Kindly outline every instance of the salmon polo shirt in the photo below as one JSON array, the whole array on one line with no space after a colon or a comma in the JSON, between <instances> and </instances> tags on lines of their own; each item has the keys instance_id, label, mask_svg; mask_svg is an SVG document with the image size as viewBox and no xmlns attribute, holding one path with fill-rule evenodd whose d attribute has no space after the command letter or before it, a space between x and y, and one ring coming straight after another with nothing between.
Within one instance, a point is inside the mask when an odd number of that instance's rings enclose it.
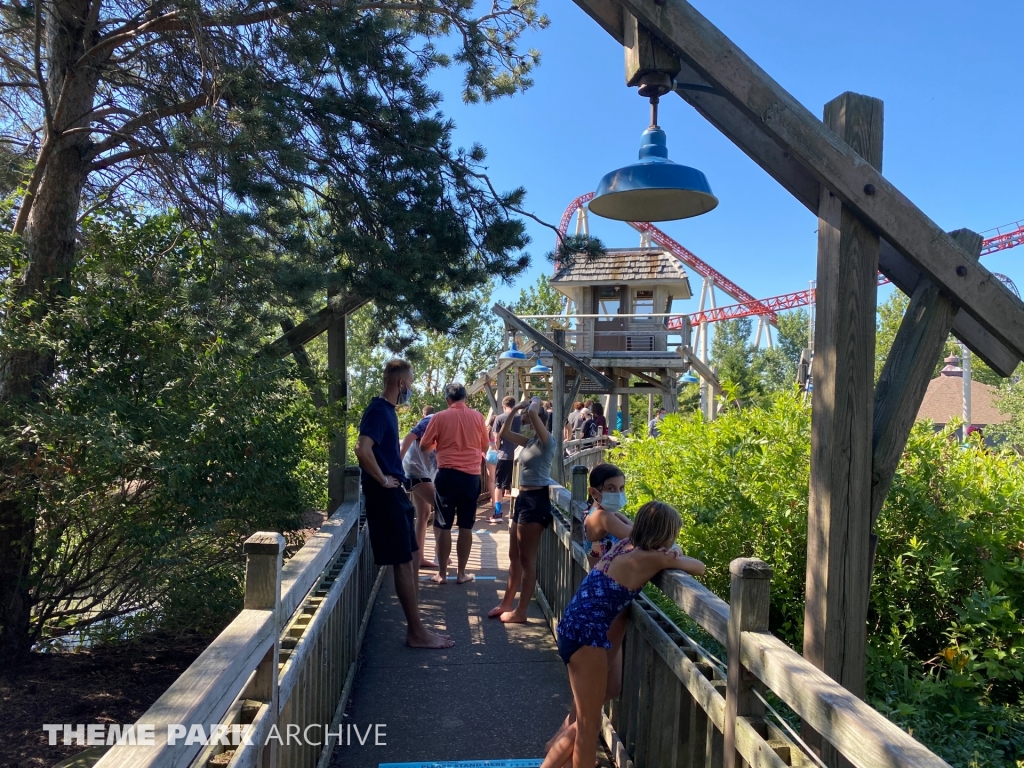
<instances>
[{"instance_id":1,"label":"salmon polo shirt","mask_svg":"<svg viewBox=\"0 0 1024 768\"><path fill-rule=\"evenodd\" d=\"M480 475L482 453L489 448L489 438L484 418L478 411L468 408L464 401L459 401L451 404L447 409L435 414L420 442L420 449L425 452L436 450L437 468L453 469L472 475Z\"/></svg>"}]
</instances>

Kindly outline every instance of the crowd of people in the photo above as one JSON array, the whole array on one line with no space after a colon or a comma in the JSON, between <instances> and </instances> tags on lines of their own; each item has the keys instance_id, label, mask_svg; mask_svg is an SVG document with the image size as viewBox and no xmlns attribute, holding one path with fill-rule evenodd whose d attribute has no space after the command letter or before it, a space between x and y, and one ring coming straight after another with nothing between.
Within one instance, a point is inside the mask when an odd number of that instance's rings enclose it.
<instances>
[{"instance_id":1,"label":"crowd of people","mask_svg":"<svg viewBox=\"0 0 1024 768\"><path fill-rule=\"evenodd\" d=\"M466 387L456 382L445 387L446 410L423 409L421 421L400 441L396 407L409 403L414 378L411 363L394 359L385 366L383 389L364 410L355 451L360 466L370 544L377 564L392 566L395 590L406 619L406 643L413 648L446 649L455 644L447 634L426 628L419 613L419 569L437 569L430 581L448 584L453 527L460 529L456 543L456 584L471 582L475 576L467 570L473 542L472 534L485 477L490 479L492 518L502 519L516 459L519 465L518 490L509 522L509 569L503 599L487 615L504 623L524 623L536 586L536 560L543 532L552 523L551 468L557 452L550 405L535 397L518 402L507 396L490 422L468 405ZM702 576L705 565L683 555L676 545L682 519L673 507L655 500L641 506L633 520L626 516L626 477L613 464L600 464L589 472L590 503L584 518L586 550L591 566L558 625L558 652L567 665L574 706L547 746L543 768L594 766L603 704L621 692L622 650L628 607L648 581L665 568ZM607 434L607 422L599 402L577 402L564 425L564 439ZM425 532L432 513L436 562L424 558Z\"/></svg>"}]
</instances>

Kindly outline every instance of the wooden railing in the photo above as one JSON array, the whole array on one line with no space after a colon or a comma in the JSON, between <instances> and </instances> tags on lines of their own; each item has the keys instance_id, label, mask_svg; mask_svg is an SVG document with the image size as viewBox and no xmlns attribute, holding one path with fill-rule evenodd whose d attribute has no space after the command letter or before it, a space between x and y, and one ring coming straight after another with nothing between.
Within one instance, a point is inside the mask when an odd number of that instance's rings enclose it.
<instances>
[{"instance_id":1,"label":"wooden railing","mask_svg":"<svg viewBox=\"0 0 1024 768\"><path fill-rule=\"evenodd\" d=\"M563 447L566 453L563 459L563 476L567 481L571 476L573 466L584 466L589 470L603 462L606 450L613 444L611 438L603 436L594 438L571 440L565 442Z\"/></svg>"},{"instance_id":2,"label":"wooden railing","mask_svg":"<svg viewBox=\"0 0 1024 768\"><path fill-rule=\"evenodd\" d=\"M824 764L800 739L796 729L780 716L766 717L767 690L820 735L829 754L837 753L859 768L948 768L946 763L768 632L771 568L755 558L732 561L729 605L691 577L677 571L663 571L653 582L677 607L726 649L727 665L691 639L644 595L633 603L625 642L622 694L607 705L602 737L618 768L689 768L754 766L772 768ZM582 548L583 473L578 471L573 494L559 485L551 488L556 513L554 525L545 531L538 557L538 598L553 631L590 566Z\"/></svg>"},{"instance_id":3,"label":"wooden railing","mask_svg":"<svg viewBox=\"0 0 1024 768\"><path fill-rule=\"evenodd\" d=\"M324 724L337 733L354 677L359 649L382 571L375 566L360 512L359 500L344 505L282 566L285 539L278 533L256 533L245 542L246 564L244 609L135 724L154 726L152 745L115 745L96 763L99 768L325 768L333 749L324 746ZM224 734L207 746L189 738L194 727L201 726L205 736Z\"/></svg>"}]
</instances>

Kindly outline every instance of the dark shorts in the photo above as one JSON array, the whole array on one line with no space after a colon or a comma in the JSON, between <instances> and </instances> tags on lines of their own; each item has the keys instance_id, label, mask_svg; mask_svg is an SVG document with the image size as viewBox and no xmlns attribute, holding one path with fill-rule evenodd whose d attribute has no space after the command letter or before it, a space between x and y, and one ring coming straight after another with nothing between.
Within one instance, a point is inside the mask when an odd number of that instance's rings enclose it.
<instances>
[{"instance_id":1,"label":"dark shorts","mask_svg":"<svg viewBox=\"0 0 1024 768\"><path fill-rule=\"evenodd\" d=\"M387 489L372 480L363 485L366 507L367 526L374 558L378 566L403 564L411 561L418 548L415 532L414 508L404 489L400 487Z\"/></svg>"},{"instance_id":2,"label":"dark shorts","mask_svg":"<svg viewBox=\"0 0 1024 768\"><path fill-rule=\"evenodd\" d=\"M440 468L435 477L434 527L449 530L456 524L462 529L472 529L476 516L477 505L481 490L481 479L479 475L473 475L449 468Z\"/></svg>"},{"instance_id":3,"label":"dark shorts","mask_svg":"<svg viewBox=\"0 0 1024 768\"><path fill-rule=\"evenodd\" d=\"M548 488L528 490L520 490L514 502L513 521L520 525L532 523L538 523L546 528L553 520L552 506L550 500L550 493Z\"/></svg>"},{"instance_id":4,"label":"dark shorts","mask_svg":"<svg viewBox=\"0 0 1024 768\"><path fill-rule=\"evenodd\" d=\"M405 490L410 492L418 485L424 483L429 483L433 481L428 477L424 478L406 478L404 484Z\"/></svg>"},{"instance_id":5,"label":"dark shorts","mask_svg":"<svg viewBox=\"0 0 1024 768\"><path fill-rule=\"evenodd\" d=\"M512 485L512 480L514 459L499 459L496 466L495 477L495 486L500 489L505 490L511 489Z\"/></svg>"},{"instance_id":6,"label":"dark shorts","mask_svg":"<svg viewBox=\"0 0 1024 768\"><path fill-rule=\"evenodd\" d=\"M568 637L564 635L559 634L557 642L558 652L564 663L568 666L571 656L578 650L587 644Z\"/></svg>"}]
</instances>

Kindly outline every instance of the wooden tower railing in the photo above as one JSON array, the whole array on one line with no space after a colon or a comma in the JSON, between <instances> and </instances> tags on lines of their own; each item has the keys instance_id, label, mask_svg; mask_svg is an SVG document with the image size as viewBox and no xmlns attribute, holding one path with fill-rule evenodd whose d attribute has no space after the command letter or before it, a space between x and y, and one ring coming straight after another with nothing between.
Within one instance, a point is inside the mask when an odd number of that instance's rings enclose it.
<instances>
[{"instance_id":1,"label":"wooden tower railing","mask_svg":"<svg viewBox=\"0 0 1024 768\"><path fill-rule=\"evenodd\" d=\"M256 533L244 543L247 560L244 609L136 723L155 726L151 745L113 745L95 768L324 768L334 749L323 747L325 723L336 733L353 683L359 649L383 570L375 567L358 500L343 505L291 559L282 564L285 541L279 533ZM168 742L175 723L189 729L200 723L208 737L219 724L225 744L188 744L188 733L177 733L173 745ZM232 745L232 725L250 743ZM275 726L282 739L267 739ZM287 738L289 732L304 734L299 738Z\"/></svg>"},{"instance_id":2,"label":"wooden tower railing","mask_svg":"<svg viewBox=\"0 0 1024 768\"><path fill-rule=\"evenodd\" d=\"M692 640L643 594L632 606L624 649L623 691L608 705L602 737L618 768L687 768L756 766L766 768L818 765L795 737L796 729L765 718L764 696L767 689L807 723L853 765L859 768L948 768L947 764L863 701L840 686L768 631L771 568L760 560L743 558L732 561L730 603L725 602L691 577L679 572L662 571L654 584L690 618L726 648L727 665ZM554 633L568 603L590 566L582 548L583 471L575 470L574 494L559 485L551 488L556 514L554 524L544 533L538 558L538 598Z\"/></svg>"}]
</instances>

